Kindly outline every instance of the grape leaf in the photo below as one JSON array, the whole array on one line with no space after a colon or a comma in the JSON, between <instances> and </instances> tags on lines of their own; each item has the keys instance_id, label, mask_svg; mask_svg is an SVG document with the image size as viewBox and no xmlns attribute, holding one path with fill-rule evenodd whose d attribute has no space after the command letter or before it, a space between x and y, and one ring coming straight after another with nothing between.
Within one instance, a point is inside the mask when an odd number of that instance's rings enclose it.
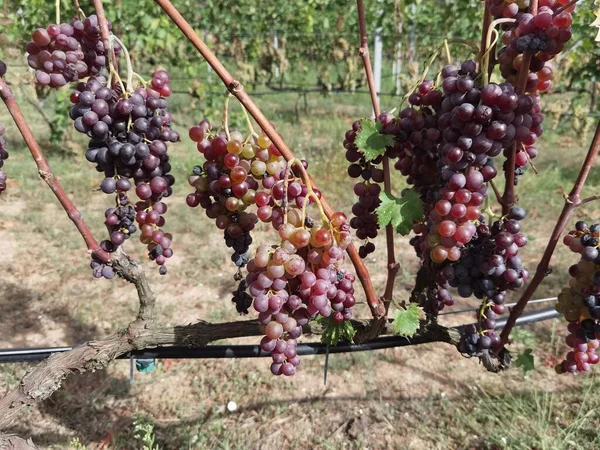
<instances>
[{"instance_id":1,"label":"grape leaf","mask_svg":"<svg viewBox=\"0 0 600 450\"><path fill-rule=\"evenodd\" d=\"M328 344L334 346L338 344L340 340L345 340L351 343L354 343L353 339L356 332L351 322L350 321L346 321L339 323L334 322L331 318L325 318L321 317L318 321L322 326L327 327L321 336L321 343Z\"/></svg>"},{"instance_id":2,"label":"grape leaf","mask_svg":"<svg viewBox=\"0 0 600 450\"><path fill-rule=\"evenodd\" d=\"M535 369L534 361L534 357L532 354L532 349L528 348L523 351L524 352L519 353L515 361L515 367L521 367L524 373L526 373Z\"/></svg>"},{"instance_id":3,"label":"grape leaf","mask_svg":"<svg viewBox=\"0 0 600 450\"><path fill-rule=\"evenodd\" d=\"M383 191L380 196L381 203L377 209L378 222L381 227L391 224L394 226L397 232L403 235L407 235L411 232L414 221L422 219L424 213L423 208L423 204L418 194L412 190L406 190L402 198L397 198Z\"/></svg>"},{"instance_id":4,"label":"grape leaf","mask_svg":"<svg viewBox=\"0 0 600 450\"><path fill-rule=\"evenodd\" d=\"M392 329L395 335L407 337L411 337L416 333L419 328L419 321L425 317L422 308L411 302L406 309L397 311L393 322L392 323Z\"/></svg>"},{"instance_id":5,"label":"grape leaf","mask_svg":"<svg viewBox=\"0 0 600 450\"><path fill-rule=\"evenodd\" d=\"M371 119L362 119L360 122L361 128L356 135L355 144L360 151L364 154L366 160L370 161L385 153L385 150L387 146L393 145L394 140L394 136L390 135L385 135L378 133L381 129L382 125Z\"/></svg>"}]
</instances>

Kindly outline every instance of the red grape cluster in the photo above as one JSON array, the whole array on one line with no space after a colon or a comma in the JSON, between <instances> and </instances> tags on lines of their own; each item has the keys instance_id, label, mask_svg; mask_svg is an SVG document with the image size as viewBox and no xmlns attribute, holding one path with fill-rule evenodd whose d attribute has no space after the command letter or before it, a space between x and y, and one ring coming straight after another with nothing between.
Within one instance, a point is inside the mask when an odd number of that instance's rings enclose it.
<instances>
[{"instance_id":1,"label":"red grape cluster","mask_svg":"<svg viewBox=\"0 0 600 450\"><path fill-rule=\"evenodd\" d=\"M168 73L162 69L154 73L150 86L126 90L119 84L109 87L104 76L91 77L87 82L80 82L71 96L73 106L70 111L76 130L89 136L90 140L86 154L88 161L95 163L98 171L104 173L105 178L99 188L106 194L118 193L119 208L126 208L125 218L114 217L113 210L107 211L107 225L110 231L111 244L108 251L113 251L136 230L131 221L127 194L135 182L135 192L140 201L135 204L135 218L141 230L140 240L148 246L149 257L159 265L161 274L166 274L165 262L173 253L170 247L172 236L161 231L165 223L166 204L160 200L171 195L175 179L170 173L171 169L167 147L168 143L179 141L179 134L171 128L172 117L167 110L167 101L164 96L170 94Z\"/></svg>"},{"instance_id":2,"label":"red grape cluster","mask_svg":"<svg viewBox=\"0 0 600 450\"><path fill-rule=\"evenodd\" d=\"M9 154L6 148L6 142L2 136L4 135L6 130L4 125L0 122L0 168L4 167L4 161L9 158ZM0 193L6 190L6 184L7 178L6 173L0 170Z\"/></svg>"},{"instance_id":3,"label":"red grape cluster","mask_svg":"<svg viewBox=\"0 0 600 450\"><path fill-rule=\"evenodd\" d=\"M187 204L191 207L201 206L205 210L208 217L215 220L216 226L223 231L226 245L234 250L231 258L237 267L244 267L248 261L247 251L252 242L251 233L259 219L263 221L273 221L273 202L282 200L284 185L279 178L285 166L285 161L267 137L262 135L255 139L251 136L245 140L240 131L232 131L229 136L224 132L213 134L209 120L203 120L198 125L191 128L189 134L191 139L197 143L198 150L207 159L202 166L196 166L188 180L189 184L195 188L195 192L188 195ZM298 194L303 191L296 181L288 185L288 194ZM259 181L272 192L273 199L267 191L259 191ZM245 211L249 206L256 204L259 208L257 213ZM275 214L277 220L283 220L283 213ZM278 213L282 209L277 207Z\"/></svg>"},{"instance_id":4,"label":"red grape cluster","mask_svg":"<svg viewBox=\"0 0 600 450\"><path fill-rule=\"evenodd\" d=\"M557 11L567 4L571 0L540 0L536 16L526 11L530 2L507 2L503 0L488 0L491 6L490 11L494 17L516 18L516 23L506 25L502 38L503 47L498 53L498 61L502 75L505 79L515 85L525 52L530 52L532 55L526 87L527 91L532 93L548 91L552 85L553 68L549 62L559 53L563 50L565 43L571 39L572 12L576 9L576 5L571 6L556 15Z\"/></svg>"},{"instance_id":5,"label":"red grape cluster","mask_svg":"<svg viewBox=\"0 0 600 450\"><path fill-rule=\"evenodd\" d=\"M465 61L460 68L450 65L442 70L442 90L435 90L432 81L425 80L408 100L415 105L400 112L399 126L403 133L398 133L398 139L405 141L405 150L400 152L400 160L396 165L402 173L410 175L410 181L421 186L421 195L426 204L427 220L422 224L415 224L415 232L421 235L412 241L419 253L434 263L455 262L461 258L461 249L471 241L476 232L475 222L480 220L482 206L488 194L487 182L491 181L497 173L492 160L506 149L510 149L514 143L531 148L530 153L524 150L517 153L517 166L528 162L537 152L533 146L540 130L533 129L537 103L533 97L526 95L518 96L509 83L497 84L491 83L481 88L476 87L477 72L474 61ZM422 169L413 174L410 162ZM439 154L429 156L436 149ZM437 120L427 118L436 115Z\"/></svg>"},{"instance_id":6,"label":"red grape cluster","mask_svg":"<svg viewBox=\"0 0 600 450\"><path fill-rule=\"evenodd\" d=\"M556 371L560 373L571 372L569 373L583 372L589 370L590 366L598 363L599 357L596 352L599 346L600 330L600 256L598 248L600 244L600 224L589 225L582 221L578 221L574 229L566 235L563 242L573 252L579 254L581 258L579 262L568 269L572 278L569 282L569 286L564 288L559 295L556 307L557 311L563 314L568 323L569 334L565 342L574 350L567 354L565 360L556 366Z\"/></svg>"},{"instance_id":7,"label":"red grape cluster","mask_svg":"<svg viewBox=\"0 0 600 450\"><path fill-rule=\"evenodd\" d=\"M297 227L289 223L281 225L278 231L282 243L278 246L259 246L254 258L249 262L247 279L250 295L254 298L253 307L259 314L259 321L264 327L265 336L261 342L261 349L272 353L273 362L270 369L274 375L293 375L300 361L295 351L296 339L302 335L302 326L318 315L331 319L335 324L352 319L351 307L355 304L353 284L355 277L339 267L344 258L345 249L350 242L346 215L337 213L332 216L331 221L325 220L308 228L304 226Z\"/></svg>"},{"instance_id":8,"label":"red grape cluster","mask_svg":"<svg viewBox=\"0 0 600 450\"><path fill-rule=\"evenodd\" d=\"M97 16L93 15L83 20L76 18L70 23L54 24L49 25L45 28L38 28L32 34L32 41L28 42L26 46L28 65L36 71L36 79L39 84L56 88L91 75L97 75L107 64L107 51L101 38ZM112 25L108 22L109 30Z\"/></svg>"},{"instance_id":9,"label":"red grape cluster","mask_svg":"<svg viewBox=\"0 0 600 450\"><path fill-rule=\"evenodd\" d=\"M235 250L232 259L239 268L247 265L248 274L233 293L233 301L238 312L245 314L251 305L258 314L265 333L261 345L264 351L273 353L271 369L274 374L293 375L300 360L296 353L296 340L302 333L302 326L319 315L328 318L336 325L351 319L354 302L354 276L341 267L346 248L351 242L350 226L344 213L336 213L328 220L320 204L320 193L308 183L307 162L295 160L288 163L266 135L249 134L246 138L237 130L214 131L208 119L203 121L191 128L189 134L206 160L202 165L195 166L188 180L194 191L187 196L187 204L191 207L201 206L219 229L224 231L227 245ZM253 259L248 260L247 252L252 241L249 235L259 221L270 224L279 234L280 244L275 246L259 246ZM317 204L321 219L317 221L311 217L309 207Z\"/></svg>"},{"instance_id":10,"label":"red grape cluster","mask_svg":"<svg viewBox=\"0 0 600 450\"><path fill-rule=\"evenodd\" d=\"M353 217L350 222L350 226L355 229L357 238L363 240L373 239L377 237L379 226L377 220L376 210L380 203L379 195L381 191L380 185L383 181L383 170L378 167L383 159L379 157L371 161L366 160L355 144L356 135L361 129L360 121L355 121L351 130L347 131L343 145L346 150L346 158L349 163L348 172L349 177L363 180L356 183L354 187L354 192L359 198L352 208ZM369 254L375 251L375 243L367 241L359 247L359 256L364 259Z\"/></svg>"}]
</instances>

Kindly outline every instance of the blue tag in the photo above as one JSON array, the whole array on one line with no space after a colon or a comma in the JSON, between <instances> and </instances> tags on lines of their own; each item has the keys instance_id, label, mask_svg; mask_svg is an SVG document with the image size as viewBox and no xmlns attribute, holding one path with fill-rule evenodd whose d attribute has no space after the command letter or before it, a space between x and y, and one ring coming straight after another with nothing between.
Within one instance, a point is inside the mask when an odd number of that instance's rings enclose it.
<instances>
[{"instance_id":1,"label":"blue tag","mask_svg":"<svg viewBox=\"0 0 600 450\"><path fill-rule=\"evenodd\" d=\"M136 362L136 368L138 372L145 373L149 373L153 371L155 369L156 365L156 360L154 359L137 359Z\"/></svg>"}]
</instances>

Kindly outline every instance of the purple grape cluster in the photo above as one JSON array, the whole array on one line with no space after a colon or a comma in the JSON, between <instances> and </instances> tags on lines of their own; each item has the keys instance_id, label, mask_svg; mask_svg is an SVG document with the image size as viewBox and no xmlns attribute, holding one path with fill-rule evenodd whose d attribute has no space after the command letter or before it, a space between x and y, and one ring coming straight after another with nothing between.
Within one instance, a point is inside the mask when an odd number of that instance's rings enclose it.
<instances>
[{"instance_id":1,"label":"purple grape cluster","mask_svg":"<svg viewBox=\"0 0 600 450\"><path fill-rule=\"evenodd\" d=\"M127 194L135 183L135 193L140 200L135 207L135 218L142 231L141 241L148 245L149 257L159 265L161 274L166 273L165 260L173 254L170 245L171 237L159 229L166 223L163 216L167 208L161 200L171 195L175 180L171 173L167 144L181 140L179 134L171 128L172 117L167 110L167 100L160 93L170 93L168 73L160 69L153 76L152 87L140 87L124 92L120 83L110 88L103 76L92 77L86 82L80 82L71 96L72 107L70 113L76 130L89 136L90 140L85 156L105 177L99 188L106 194L117 194L119 201L126 202L119 207L128 208L124 219L128 224L123 227L121 221L115 222L112 212L107 216L119 228L111 231L111 250L115 249L135 231L130 223L132 212L128 205Z\"/></svg>"},{"instance_id":2,"label":"purple grape cluster","mask_svg":"<svg viewBox=\"0 0 600 450\"><path fill-rule=\"evenodd\" d=\"M525 209L518 207L512 207L507 216L496 221L489 227L483 222L477 228L477 235L465 249L465 255L455 265L445 267L439 276L439 283L456 288L459 295L466 298L472 295L484 300L477 314L478 324L475 330L471 330L464 335L459 348L463 353L473 356L484 350L496 347L500 344L500 339L495 333L495 317L504 313L505 307L506 291L519 289L529 279L529 274L518 254L519 250L527 244L527 237L520 232L521 222L526 216ZM476 333L479 337L471 337L471 333Z\"/></svg>"},{"instance_id":3,"label":"purple grape cluster","mask_svg":"<svg viewBox=\"0 0 600 450\"><path fill-rule=\"evenodd\" d=\"M101 38L97 16L93 15L83 20L76 18L70 23L54 24L49 25L45 28L38 28L32 34L32 41L27 43L26 48L28 55L27 60L30 67L36 71L36 79L39 84L56 88L61 87L70 82L76 81L92 75L97 75L107 64L107 51ZM109 21L108 28L112 27Z\"/></svg>"},{"instance_id":4,"label":"purple grape cluster","mask_svg":"<svg viewBox=\"0 0 600 450\"><path fill-rule=\"evenodd\" d=\"M347 131L343 145L346 150L346 159L350 164L348 168L348 175L352 178L364 180L355 184L354 191L359 200L352 207L353 217L350 222L351 228L355 229L357 238L365 242L359 247L359 254L362 259L375 251L375 244L367 239L373 239L377 237L379 227L377 219L376 210L380 203L379 195L381 191L381 185L384 177L382 168L378 167L381 163L382 156L370 161L366 160L355 144L356 135L361 129L360 121L355 121L351 130Z\"/></svg>"},{"instance_id":5,"label":"purple grape cluster","mask_svg":"<svg viewBox=\"0 0 600 450\"><path fill-rule=\"evenodd\" d=\"M8 159L9 155L8 151L6 148L6 142L2 136L4 135L6 130L4 125L0 122L0 168L2 168L6 159ZM0 193L6 190L6 185L7 177L5 172L0 171ZM3 64L0 60L0 65Z\"/></svg>"}]
</instances>

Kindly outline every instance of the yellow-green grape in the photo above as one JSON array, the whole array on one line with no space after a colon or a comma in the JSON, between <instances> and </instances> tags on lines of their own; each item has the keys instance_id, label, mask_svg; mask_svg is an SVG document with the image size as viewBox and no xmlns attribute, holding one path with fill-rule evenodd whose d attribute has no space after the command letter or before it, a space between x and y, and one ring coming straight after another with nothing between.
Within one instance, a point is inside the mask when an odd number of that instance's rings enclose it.
<instances>
[{"instance_id":1,"label":"yellow-green grape","mask_svg":"<svg viewBox=\"0 0 600 450\"><path fill-rule=\"evenodd\" d=\"M528 8L530 4L530 0L517 0L517 2L516 2L520 9Z\"/></svg>"},{"instance_id":2,"label":"yellow-green grape","mask_svg":"<svg viewBox=\"0 0 600 450\"><path fill-rule=\"evenodd\" d=\"M276 161L271 161L266 164L266 170L270 175L274 175L280 171L281 169L281 165Z\"/></svg>"},{"instance_id":3,"label":"yellow-green grape","mask_svg":"<svg viewBox=\"0 0 600 450\"><path fill-rule=\"evenodd\" d=\"M256 177L262 177L266 170L267 170L267 166L264 162L256 160L252 162L251 169L251 173Z\"/></svg>"},{"instance_id":4,"label":"yellow-green grape","mask_svg":"<svg viewBox=\"0 0 600 450\"><path fill-rule=\"evenodd\" d=\"M240 205L240 203L238 199L234 197L230 197L226 199L225 205L226 209L233 212L238 210L238 208Z\"/></svg>"},{"instance_id":5,"label":"yellow-green grape","mask_svg":"<svg viewBox=\"0 0 600 450\"><path fill-rule=\"evenodd\" d=\"M431 248L435 247L440 244L441 241L441 237L439 235L435 234L432 234L428 236L426 241L428 246Z\"/></svg>"},{"instance_id":6,"label":"yellow-green grape","mask_svg":"<svg viewBox=\"0 0 600 450\"><path fill-rule=\"evenodd\" d=\"M245 205L250 205L255 203L255 201L256 191L249 189L246 193L242 198L242 202L243 201Z\"/></svg>"},{"instance_id":7,"label":"yellow-green grape","mask_svg":"<svg viewBox=\"0 0 600 450\"><path fill-rule=\"evenodd\" d=\"M227 144L227 152L232 154L239 155L242 151L242 145L240 141L236 140L230 140Z\"/></svg>"},{"instance_id":8,"label":"yellow-green grape","mask_svg":"<svg viewBox=\"0 0 600 450\"><path fill-rule=\"evenodd\" d=\"M241 156L246 159L251 159L255 157L256 153L253 146L251 144L247 143L242 148Z\"/></svg>"},{"instance_id":9,"label":"yellow-green grape","mask_svg":"<svg viewBox=\"0 0 600 450\"><path fill-rule=\"evenodd\" d=\"M262 134L257 138L257 142L259 146L263 149L267 149L271 144L271 141L266 135Z\"/></svg>"}]
</instances>

